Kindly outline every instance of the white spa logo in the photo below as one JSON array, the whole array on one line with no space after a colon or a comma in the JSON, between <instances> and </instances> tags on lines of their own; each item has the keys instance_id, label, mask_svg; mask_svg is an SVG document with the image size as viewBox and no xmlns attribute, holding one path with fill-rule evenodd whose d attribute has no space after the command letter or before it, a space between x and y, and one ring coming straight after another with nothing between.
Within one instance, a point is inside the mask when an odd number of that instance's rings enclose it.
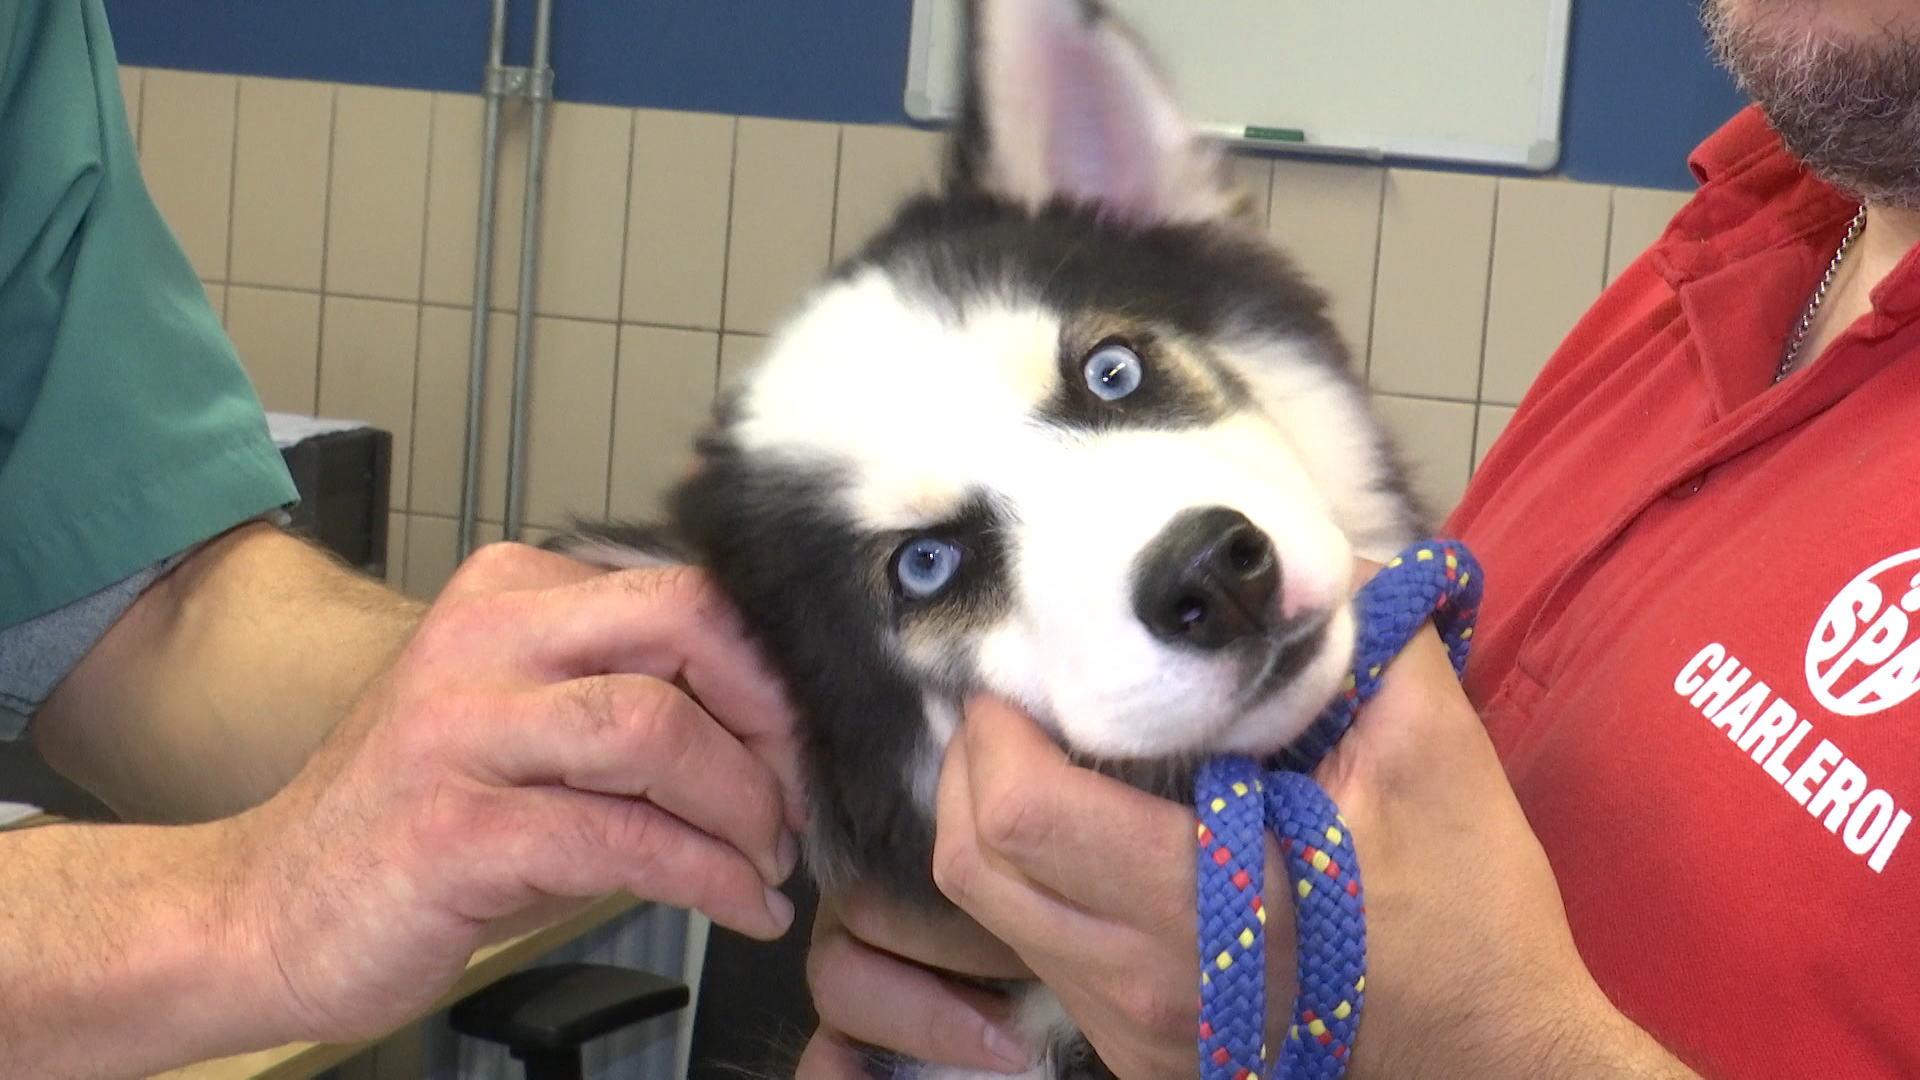
<instances>
[{"instance_id":1,"label":"white spa logo","mask_svg":"<svg viewBox=\"0 0 1920 1080\"><path fill-rule=\"evenodd\" d=\"M1824 707L1841 716L1867 716L1901 704L1920 690L1920 638L1914 635L1915 612L1920 612L1920 548L1877 562L1844 587L1824 610L1809 640L1805 658L1805 674L1809 690Z\"/></svg>"}]
</instances>

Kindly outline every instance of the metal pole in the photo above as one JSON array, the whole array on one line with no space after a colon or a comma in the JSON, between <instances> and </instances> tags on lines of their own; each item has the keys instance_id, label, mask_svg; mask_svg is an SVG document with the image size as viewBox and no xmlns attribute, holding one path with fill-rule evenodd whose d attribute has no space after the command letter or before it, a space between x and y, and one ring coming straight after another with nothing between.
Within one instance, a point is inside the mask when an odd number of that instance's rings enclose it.
<instances>
[{"instance_id":1,"label":"metal pole","mask_svg":"<svg viewBox=\"0 0 1920 1080\"><path fill-rule=\"evenodd\" d=\"M478 508L485 383L495 221L495 207L503 69L506 28L506 0L493 0L487 69L484 78L484 115L471 331L466 436L457 551L462 561L474 549Z\"/></svg>"},{"instance_id":2,"label":"metal pole","mask_svg":"<svg viewBox=\"0 0 1920 1080\"><path fill-rule=\"evenodd\" d=\"M527 89L530 113L525 199L523 210L511 420L508 449L508 482L503 525L505 540L518 541L525 518L524 498L527 414L529 403L535 276L541 207L547 112L551 100L552 80L549 49L552 0L538 0Z\"/></svg>"}]
</instances>

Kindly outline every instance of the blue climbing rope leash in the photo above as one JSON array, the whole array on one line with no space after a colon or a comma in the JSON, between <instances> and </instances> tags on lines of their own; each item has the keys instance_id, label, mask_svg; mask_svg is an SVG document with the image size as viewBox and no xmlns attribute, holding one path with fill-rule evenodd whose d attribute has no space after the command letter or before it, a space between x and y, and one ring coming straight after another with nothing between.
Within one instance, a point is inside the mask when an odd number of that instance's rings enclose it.
<instances>
[{"instance_id":1,"label":"blue climbing rope leash","mask_svg":"<svg viewBox=\"0 0 1920 1080\"><path fill-rule=\"evenodd\" d=\"M1386 666L1430 618L1440 632L1457 674L1464 667L1480 595L1480 570L1464 547L1450 540L1417 543L1385 566L1354 598L1358 634L1352 671L1342 694L1267 771L1247 757L1225 756L1204 763L1196 778L1200 984L1200 1080L1258 1080L1266 1074L1263 886L1265 830L1272 830L1285 859L1296 915L1298 990L1277 1073L1280 1080L1328 1080L1342 1076L1358 1025L1365 988L1364 898L1351 839L1334 803L1308 774L1347 731L1359 706L1374 696Z\"/></svg>"}]
</instances>

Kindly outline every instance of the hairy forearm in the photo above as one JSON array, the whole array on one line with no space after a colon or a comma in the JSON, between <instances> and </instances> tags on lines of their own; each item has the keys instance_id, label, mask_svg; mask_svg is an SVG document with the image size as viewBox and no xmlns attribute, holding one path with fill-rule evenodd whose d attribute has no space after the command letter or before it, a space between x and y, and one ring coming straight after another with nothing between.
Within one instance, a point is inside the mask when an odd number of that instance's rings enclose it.
<instances>
[{"instance_id":1,"label":"hairy forearm","mask_svg":"<svg viewBox=\"0 0 1920 1080\"><path fill-rule=\"evenodd\" d=\"M54 692L33 720L34 739L49 762L131 820L207 821L259 803L285 783L412 633L423 607L359 575L301 541L258 523L235 530L209 543L147 590Z\"/></svg>"},{"instance_id":2,"label":"hairy forearm","mask_svg":"<svg viewBox=\"0 0 1920 1080\"><path fill-rule=\"evenodd\" d=\"M77 1077L145 1075L184 1063L275 1044L288 1034L285 1003L276 999L270 959L251 935L232 883L220 877L235 861L224 851L233 831L224 824L183 827L119 826L55 826L0 834L0 1001L0 1076Z\"/></svg>"}]
</instances>

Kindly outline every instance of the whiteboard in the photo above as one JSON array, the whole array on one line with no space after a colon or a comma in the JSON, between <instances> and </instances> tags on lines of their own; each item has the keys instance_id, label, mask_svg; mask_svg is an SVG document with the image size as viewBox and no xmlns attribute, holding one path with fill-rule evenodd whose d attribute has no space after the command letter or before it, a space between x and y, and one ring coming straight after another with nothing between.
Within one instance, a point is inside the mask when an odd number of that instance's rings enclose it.
<instances>
[{"instance_id":1,"label":"whiteboard","mask_svg":"<svg viewBox=\"0 0 1920 1080\"><path fill-rule=\"evenodd\" d=\"M1242 145L1282 151L1380 159L1390 157L1549 170L1558 162L1572 0L1105 0L1138 31L1170 77L1185 110L1209 134ZM963 0L915 0L905 107L916 121L945 121L957 116L962 85Z\"/></svg>"}]
</instances>

